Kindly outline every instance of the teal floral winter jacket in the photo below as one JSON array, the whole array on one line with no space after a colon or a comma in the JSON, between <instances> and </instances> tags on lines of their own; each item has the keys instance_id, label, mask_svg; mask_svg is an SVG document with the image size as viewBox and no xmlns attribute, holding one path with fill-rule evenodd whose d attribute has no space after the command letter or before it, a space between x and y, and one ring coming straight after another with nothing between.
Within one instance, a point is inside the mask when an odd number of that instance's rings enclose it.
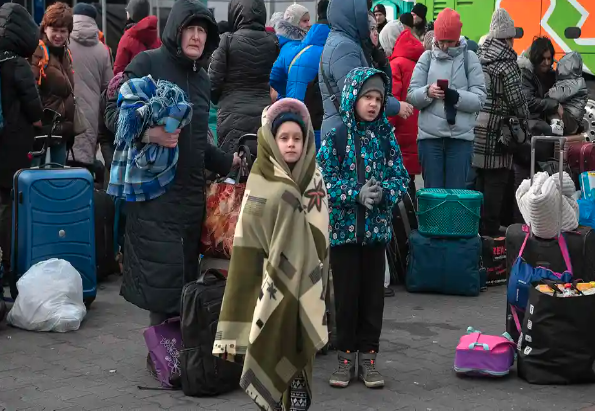
<instances>
[{"instance_id":1,"label":"teal floral winter jacket","mask_svg":"<svg viewBox=\"0 0 595 411\"><path fill-rule=\"evenodd\" d=\"M327 186L329 201L331 246L350 244L372 245L389 243L392 235L392 209L406 191L409 183L409 176L403 165L401 152L390 124L384 112L384 106L378 119L372 122L358 121L355 114L355 107L359 91L366 80L375 75L380 75L384 81L386 89L385 97L389 95L389 82L384 72L371 68L356 68L351 71L346 78L342 92L340 112L343 123L341 127L332 129L325 137L317 156L317 160ZM380 183L383 189L382 201L370 211L356 201L361 188L372 176ZM337 150L337 144L346 144L345 150ZM341 152L345 153L344 158L339 158Z\"/></svg>"}]
</instances>

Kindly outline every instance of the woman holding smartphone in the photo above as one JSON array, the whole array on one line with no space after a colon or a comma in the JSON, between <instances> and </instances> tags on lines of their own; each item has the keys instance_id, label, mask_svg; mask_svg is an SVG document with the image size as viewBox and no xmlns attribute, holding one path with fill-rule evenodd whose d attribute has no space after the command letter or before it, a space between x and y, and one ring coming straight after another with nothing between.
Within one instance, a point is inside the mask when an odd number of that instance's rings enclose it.
<instances>
[{"instance_id":1,"label":"woman holding smartphone","mask_svg":"<svg viewBox=\"0 0 595 411\"><path fill-rule=\"evenodd\" d=\"M474 130L477 114L482 108L487 96L482 67L475 53L468 51L465 39L461 36L462 24L459 14L454 10L446 8L438 16L435 23L432 50L424 52L414 70L407 94L407 101L420 111L418 126L418 150L425 188L436 188L465 189L471 165L473 150Z\"/></svg>"}]
</instances>

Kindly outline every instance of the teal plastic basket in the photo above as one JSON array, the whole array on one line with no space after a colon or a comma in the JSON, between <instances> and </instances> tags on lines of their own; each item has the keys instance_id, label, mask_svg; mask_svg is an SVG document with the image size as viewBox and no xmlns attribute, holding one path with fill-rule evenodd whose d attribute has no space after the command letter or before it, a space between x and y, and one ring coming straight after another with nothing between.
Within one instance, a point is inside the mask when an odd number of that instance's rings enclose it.
<instances>
[{"instance_id":1,"label":"teal plastic basket","mask_svg":"<svg viewBox=\"0 0 595 411\"><path fill-rule=\"evenodd\" d=\"M419 189L416 194L418 206L418 230L422 235L437 237L472 237L478 235L481 215L481 208L483 201L483 194L479 192L470 190L436 189Z\"/></svg>"}]
</instances>

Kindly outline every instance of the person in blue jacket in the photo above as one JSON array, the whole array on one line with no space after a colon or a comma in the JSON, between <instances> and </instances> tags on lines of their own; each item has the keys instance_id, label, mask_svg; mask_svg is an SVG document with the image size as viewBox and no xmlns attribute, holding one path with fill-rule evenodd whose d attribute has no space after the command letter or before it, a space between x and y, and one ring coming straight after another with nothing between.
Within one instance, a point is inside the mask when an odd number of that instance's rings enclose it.
<instances>
[{"instance_id":1,"label":"person in blue jacket","mask_svg":"<svg viewBox=\"0 0 595 411\"><path fill-rule=\"evenodd\" d=\"M300 51L301 47L302 41L306 36L311 26L309 12L307 8L298 4L292 4L286 10L283 18L275 23L275 30L279 40L280 52L278 57L271 71L270 78L270 86L276 92L272 94L279 98L286 97L287 68L293 58ZM284 61L288 61L287 65L283 64Z\"/></svg>"},{"instance_id":2,"label":"person in blue jacket","mask_svg":"<svg viewBox=\"0 0 595 411\"><path fill-rule=\"evenodd\" d=\"M330 0L327 13L331 29L322 54L322 70L319 74L319 85L323 100L324 116L320 134L325 137L329 131L340 126L342 122L338 109L341 103L341 92L347 75L352 69L360 67L372 67L372 46L370 38L370 29L368 17L369 11L366 0ZM399 115L405 119L413 113L413 107L405 102L400 102L390 94L385 108L387 116ZM382 68L390 81L392 77L389 64ZM327 82L331 89L326 86Z\"/></svg>"},{"instance_id":3,"label":"person in blue jacket","mask_svg":"<svg viewBox=\"0 0 595 411\"><path fill-rule=\"evenodd\" d=\"M297 99L305 103L310 113L315 135L317 150L320 146L320 130L324 112L319 92L312 89L318 86L317 79L321 54L330 31L326 18L326 12L329 0L321 0L318 5L318 23L313 25L299 47L293 48L293 52L280 55L273 67L270 80L271 86L275 89L285 90L284 97ZM283 81L287 86L282 86Z\"/></svg>"}]
</instances>

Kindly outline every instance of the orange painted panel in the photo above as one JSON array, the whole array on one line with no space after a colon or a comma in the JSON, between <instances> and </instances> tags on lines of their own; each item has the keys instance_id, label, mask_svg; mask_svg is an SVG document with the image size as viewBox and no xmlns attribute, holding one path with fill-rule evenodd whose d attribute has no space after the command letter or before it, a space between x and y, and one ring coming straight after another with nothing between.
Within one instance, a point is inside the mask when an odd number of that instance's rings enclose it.
<instances>
[{"instance_id":1,"label":"orange painted panel","mask_svg":"<svg viewBox=\"0 0 595 411\"><path fill-rule=\"evenodd\" d=\"M502 0L499 7L506 9L514 20L515 26L523 28L524 32L523 38L515 40L515 50L519 53L529 48L535 36L539 36L541 32L541 20L550 4L550 0Z\"/></svg>"}]
</instances>

